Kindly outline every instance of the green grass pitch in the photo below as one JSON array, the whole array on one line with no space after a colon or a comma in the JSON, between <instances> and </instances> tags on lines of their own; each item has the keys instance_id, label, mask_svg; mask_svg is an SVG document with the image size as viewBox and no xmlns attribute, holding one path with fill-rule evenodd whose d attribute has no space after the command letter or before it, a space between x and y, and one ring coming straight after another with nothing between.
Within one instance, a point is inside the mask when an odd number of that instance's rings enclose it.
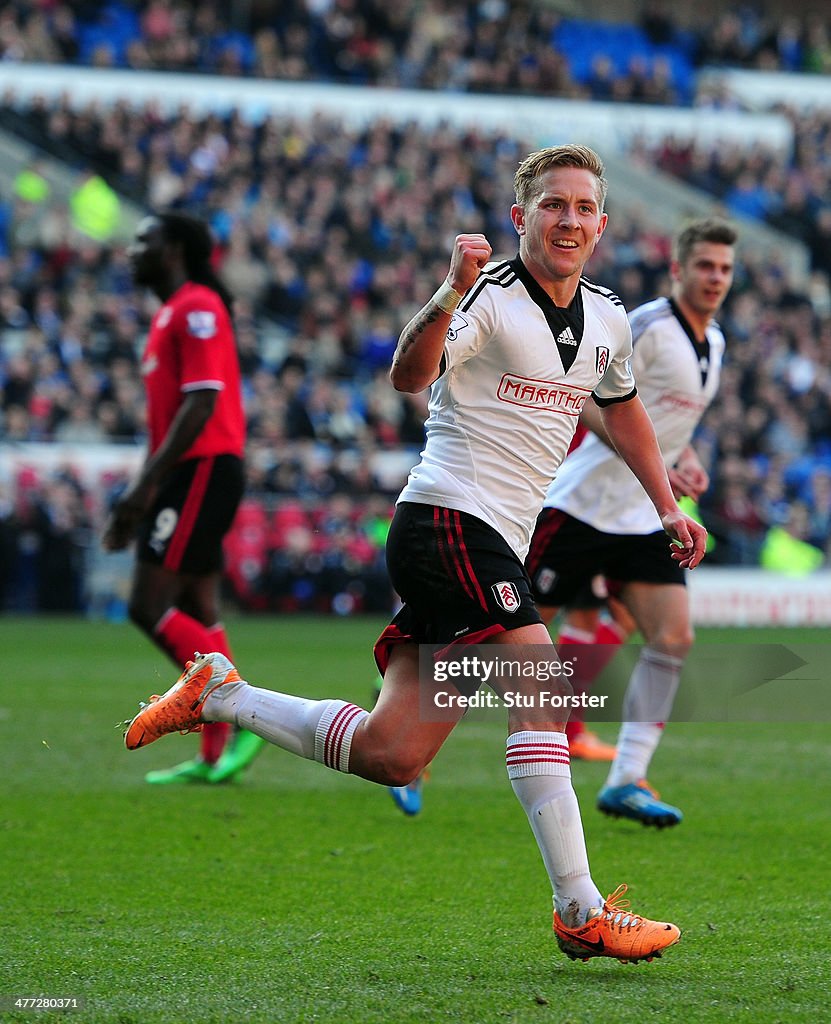
<instances>
[{"instance_id":1,"label":"green grass pitch","mask_svg":"<svg viewBox=\"0 0 831 1024\"><path fill-rule=\"evenodd\" d=\"M12 998L42 995L83 999L85 1007L65 1017L80 1024L276 1022L619 1024L629 1022L795 1022L828 1020L831 950L828 891L831 856L831 726L826 722L791 724L680 724L669 727L650 778L687 815L681 827L661 833L598 815L592 804L606 767L574 763L594 877L606 892L626 880L635 910L679 923L683 941L660 961L634 966L603 960L574 964L559 953L551 934L548 882L523 812L513 796L504 769L504 724L494 719L462 722L435 762L422 816L406 820L383 789L267 748L242 782L226 786L154 789L142 783L144 772L191 756L197 738L168 737L141 752L127 753L115 724L133 713L139 699L168 688L176 673L163 657L128 624L0 618L0 757L3 791L0 797L0 1021L58 1020L58 1014L9 1009ZM383 623L374 620L230 619L229 630L243 674L256 683L314 696L341 696L366 705L374 672L369 648Z\"/></svg>"}]
</instances>

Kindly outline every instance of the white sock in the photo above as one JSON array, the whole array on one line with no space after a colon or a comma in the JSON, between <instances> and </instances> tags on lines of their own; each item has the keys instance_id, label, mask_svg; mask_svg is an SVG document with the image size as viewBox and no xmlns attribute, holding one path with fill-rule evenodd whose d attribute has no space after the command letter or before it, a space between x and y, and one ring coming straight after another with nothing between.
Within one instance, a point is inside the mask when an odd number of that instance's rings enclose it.
<instances>
[{"instance_id":1,"label":"white sock","mask_svg":"<svg viewBox=\"0 0 831 1024\"><path fill-rule=\"evenodd\" d=\"M646 778L651 760L663 733L663 723L669 718L679 683L683 660L645 646L632 673L623 702L623 721L617 743L617 755L611 766L607 782L611 786L621 786Z\"/></svg>"},{"instance_id":2,"label":"white sock","mask_svg":"<svg viewBox=\"0 0 831 1024\"><path fill-rule=\"evenodd\" d=\"M290 752L309 759L315 759L331 768L345 772L349 772L349 757L354 731L368 713L356 706L340 700L313 700L259 688L240 682L221 686L206 699L202 717L207 721L226 721L248 730Z\"/></svg>"},{"instance_id":3,"label":"white sock","mask_svg":"<svg viewBox=\"0 0 831 1024\"><path fill-rule=\"evenodd\" d=\"M593 643L595 638L594 632L587 631L574 626L566 622L560 629L558 635L558 643L569 644L587 645Z\"/></svg>"},{"instance_id":4,"label":"white sock","mask_svg":"<svg viewBox=\"0 0 831 1024\"><path fill-rule=\"evenodd\" d=\"M684 660L656 650L646 645L642 650L629 681L623 702L622 716L623 722L657 723L669 720Z\"/></svg>"},{"instance_id":5,"label":"white sock","mask_svg":"<svg viewBox=\"0 0 831 1024\"><path fill-rule=\"evenodd\" d=\"M650 762L663 732L662 726L654 723L624 722L621 727L617 742L617 753L611 765L607 780L608 786L620 786L646 779Z\"/></svg>"},{"instance_id":6,"label":"white sock","mask_svg":"<svg viewBox=\"0 0 831 1024\"><path fill-rule=\"evenodd\" d=\"M578 802L571 783L568 743L565 733L528 731L515 733L508 737L506 755L508 774L515 793L527 814L553 888L555 908L566 925L573 928L585 922L588 911L603 905L602 896L591 878Z\"/></svg>"}]
</instances>

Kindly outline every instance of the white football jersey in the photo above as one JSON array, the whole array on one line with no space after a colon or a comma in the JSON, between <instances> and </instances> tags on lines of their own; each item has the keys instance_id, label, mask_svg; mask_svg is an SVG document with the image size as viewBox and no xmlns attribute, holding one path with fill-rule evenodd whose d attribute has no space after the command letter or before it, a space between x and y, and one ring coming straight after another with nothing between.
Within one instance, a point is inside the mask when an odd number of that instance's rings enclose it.
<instances>
[{"instance_id":1,"label":"white football jersey","mask_svg":"<svg viewBox=\"0 0 831 1024\"><path fill-rule=\"evenodd\" d=\"M652 419L666 466L672 466L689 442L698 423L717 391L725 344L724 337L717 323L711 322L706 331L706 346L697 345L693 331L675 304L669 298L660 298L640 306L630 314L634 347L632 366L639 395ZM594 434L589 433L579 447L569 455L549 489L544 504L561 510L603 532L615 534L647 534L662 529L658 514L636 477L621 458Z\"/></svg>"},{"instance_id":2,"label":"white football jersey","mask_svg":"<svg viewBox=\"0 0 831 1024\"><path fill-rule=\"evenodd\" d=\"M495 528L523 561L548 486L566 454L584 403L593 392L601 402L622 400L636 393L630 363L632 351L631 332L623 305L613 293L583 278L568 310L556 306L518 258L488 264L460 304L448 328L440 375L431 388L425 447L398 500L449 507L472 514Z\"/></svg>"}]
</instances>

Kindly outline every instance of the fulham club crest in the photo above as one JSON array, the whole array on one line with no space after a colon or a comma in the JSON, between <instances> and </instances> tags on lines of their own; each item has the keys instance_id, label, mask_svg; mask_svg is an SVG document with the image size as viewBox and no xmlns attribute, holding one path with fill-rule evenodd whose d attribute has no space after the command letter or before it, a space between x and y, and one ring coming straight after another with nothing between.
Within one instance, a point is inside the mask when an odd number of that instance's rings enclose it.
<instances>
[{"instance_id":1,"label":"fulham club crest","mask_svg":"<svg viewBox=\"0 0 831 1024\"><path fill-rule=\"evenodd\" d=\"M492 585L491 589L497 602L503 610L509 613L514 613L520 608L520 600L517 588L512 582L504 581Z\"/></svg>"},{"instance_id":2,"label":"fulham club crest","mask_svg":"<svg viewBox=\"0 0 831 1024\"><path fill-rule=\"evenodd\" d=\"M608 366L610 351L608 347L602 346L596 346L596 369L597 373L600 377L604 376Z\"/></svg>"}]
</instances>

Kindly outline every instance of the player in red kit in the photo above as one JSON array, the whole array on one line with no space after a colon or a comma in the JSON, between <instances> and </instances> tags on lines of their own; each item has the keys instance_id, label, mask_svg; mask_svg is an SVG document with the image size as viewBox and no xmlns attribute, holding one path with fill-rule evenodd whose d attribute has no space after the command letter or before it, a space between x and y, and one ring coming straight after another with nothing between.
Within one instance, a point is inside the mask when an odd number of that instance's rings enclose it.
<instances>
[{"instance_id":1,"label":"player in red kit","mask_svg":"<svg viewBox=\"0 0 831 1024\"><path fill-rule=\"evenodd\" d=\"M218 615L222 561L222 540L231 525L243 492L245 429L238 356L231 317L231 297L211 267L212 239L205 222L178 212L167 212L142 219L129 252L134 282L152 290L162 302L152 321L141 367L147 396L148 453L139 473L114 506L102 540L108 550L122 549L136 536L137 555L129 603L130 619L181 667L196 651L231 651ZM202 729L200 755L172 769L149 773L146 781L158 784L198 781L223 782L248 764L264 742L250 733L237 733L220 761L230 727L218 722Z\"/></svg>"}]
</instances>

